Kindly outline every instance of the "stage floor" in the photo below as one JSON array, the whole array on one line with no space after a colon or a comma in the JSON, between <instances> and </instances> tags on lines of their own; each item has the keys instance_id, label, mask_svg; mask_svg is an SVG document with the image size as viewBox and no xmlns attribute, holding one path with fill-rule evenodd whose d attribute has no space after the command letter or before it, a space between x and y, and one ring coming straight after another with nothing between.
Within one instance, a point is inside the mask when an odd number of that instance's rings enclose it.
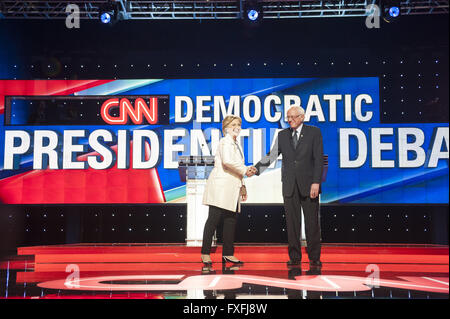
<instances>
[{"instance_id":1,"label":"stage floor","mask_svg":"<svg viewBox=\"0 0 450 319\"><path fill-rule=\"evenodd\" d=\"M211 255L214 263L209 269L200 262L200 248L176 244L80 244L72 245L39 246L18 248L17 255L6 258L0 262L0 298L15 299L213 299L372 299L382 298L419 299L449 299L449 246L423 245L379 245L323 244L321 258L323 265L321 270L311 269L304 248L302 266L290 267L286 265L288 258L286 245L236 245L235 256L245 262L242 266L221 263L221 245L214 249Z\"/></svg>"}]
</instances>

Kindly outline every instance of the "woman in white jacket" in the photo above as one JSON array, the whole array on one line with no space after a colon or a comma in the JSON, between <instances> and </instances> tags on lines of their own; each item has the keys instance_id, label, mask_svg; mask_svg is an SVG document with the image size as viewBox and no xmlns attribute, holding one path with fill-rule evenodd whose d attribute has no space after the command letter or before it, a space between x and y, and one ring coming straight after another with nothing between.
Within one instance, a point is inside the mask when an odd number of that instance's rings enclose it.
<instances>
[{"instance_id":1,"label":"woman in white jacket","mask_svg":"<svg viewBox=\"0 0 450 319\"><path fill-rule=\"evenodd\" d=\"M215 165L208 179L205 190L203 200L203 205L209 205L209 215L204 228L203 239L203 244L201 252L202 261L206 264L211 264L210 252L214 233L221 219L224 218L223 229L223 262L243 263L234 257L234 238L237 215L240 211L240 200L245 201L247 197L243 180L245 174L247 177L253 176L256 170L254 167L246 167L243 153L236 141L241 129L242 120L239 116L230 115L225 117L222 123L222 131L224 136L220 141L215 157Z\"/></svg>"}]
</instances>

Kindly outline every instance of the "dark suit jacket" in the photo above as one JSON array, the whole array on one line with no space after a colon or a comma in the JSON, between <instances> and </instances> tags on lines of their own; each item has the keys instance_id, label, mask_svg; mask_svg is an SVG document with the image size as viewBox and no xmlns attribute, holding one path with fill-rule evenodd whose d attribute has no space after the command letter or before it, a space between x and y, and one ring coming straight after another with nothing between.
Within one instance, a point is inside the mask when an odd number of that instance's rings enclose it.
<instances>
[{"instance_id":1,"label":"dark suit jacket","mask_svg":"<svg viewBox=\"0 0 450 319\"><path fill-rule=\"evenodd\" d=\"M296 181L302 196L309 196L310 192L311 184L316 183L320 184L322 180L323 162L323 144L321 132L318 127L303 124L300 137L296 148L294 150L292 134L292 128L285 129L279 132L277 139L272 150L254 166L258 169L257 175L261 174L266 168L282 154L282 190L283 196L292 196Z\"/></svg>"}]
</instances>

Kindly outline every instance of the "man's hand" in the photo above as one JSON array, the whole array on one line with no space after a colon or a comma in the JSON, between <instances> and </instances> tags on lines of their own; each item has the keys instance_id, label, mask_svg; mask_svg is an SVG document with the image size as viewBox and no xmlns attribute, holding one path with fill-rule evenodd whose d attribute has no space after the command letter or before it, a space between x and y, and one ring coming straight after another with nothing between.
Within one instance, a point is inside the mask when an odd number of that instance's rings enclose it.
<instances>
[{"instance_id":1,"label":"man's hand","mask_svg":"<svg viewBox=\"0 0 450 319\"><path fill-rule=\"evenodd\" d=\"M250 167L249 166L245 174L247 177L251 177L251 176L255 175L255 174L257 171L257 169L253 166Z\"/></svg>"},{"instance_id":2,"label":"man's hand","mask_svg":"<svg viewBox=\"0 0 450 319\"><path fill-rule=\"evenodd\" d=\"M319 194L319 190L320 184L316 183L314 183L311 185L310 196L312 198L316 198Z\"/></svg>"}]
</instances>

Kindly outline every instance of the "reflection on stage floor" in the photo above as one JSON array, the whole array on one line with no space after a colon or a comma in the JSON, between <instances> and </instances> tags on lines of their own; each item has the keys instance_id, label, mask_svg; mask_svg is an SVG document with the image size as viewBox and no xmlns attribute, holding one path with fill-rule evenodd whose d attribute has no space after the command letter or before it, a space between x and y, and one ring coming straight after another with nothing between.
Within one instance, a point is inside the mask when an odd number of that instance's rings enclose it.
<instances>
[{"instance_id":1,"label":"reflection on stage floor","mask_svg":"<svg viewBox=\"0 0 450 319\"><path fill-rule=\"evenodd\" d=\"M235 256L244 261L243 265L225 264L221 262L221 246L216 247L211 255L214 263L209 267L200 262L200 248L173 244L80 244L26 247L18 248L17 255L4 258L0 264L0 297L8 299L200 299L384 299L447 299L449 294L449 264L448 246L424 245L370 245L324 244L322 250L322 268L310 267L305 249L301 265L291 267L287 265L287 247L282 245L236 245Z\"/></svg>"}]
</instances>

